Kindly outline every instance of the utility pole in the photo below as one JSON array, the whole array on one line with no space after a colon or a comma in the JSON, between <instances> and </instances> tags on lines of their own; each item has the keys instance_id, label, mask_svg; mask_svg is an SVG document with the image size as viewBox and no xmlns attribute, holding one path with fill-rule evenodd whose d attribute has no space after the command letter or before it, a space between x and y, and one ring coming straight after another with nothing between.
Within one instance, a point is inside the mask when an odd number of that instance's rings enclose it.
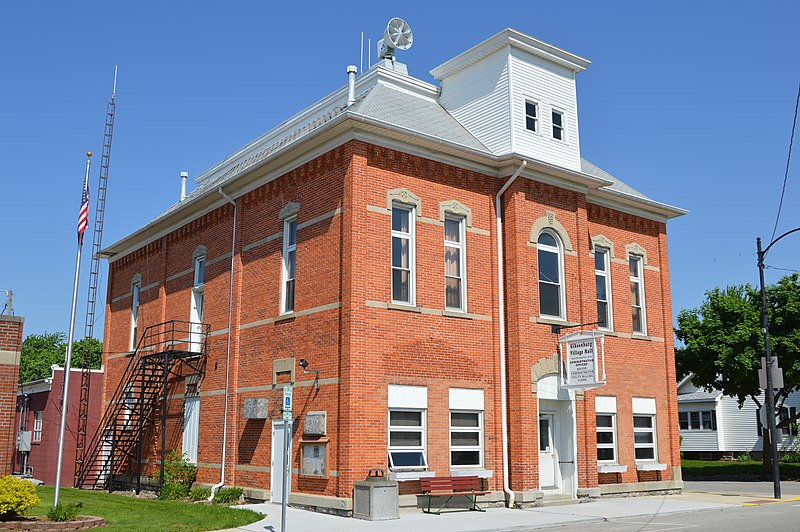
<instances>
[{"instance_id":1,"label":"utility pole","mask_svg":"<svg viewBox=\"0 0 800 532\"><path fill-rule=\"evenodd\" d=\"M764 258L767 250L762 251L761 237L757 237L757 245L758 263L760 282L761 308L761 318L762 332L764 336L766 368L766 384L765 397L767 422L769 431L772 462L772 467L774 498L781 499L780 472L779 467L777 445L777 433L775 411L775 400L774 396L772 367L773 361L770 346L768 323L767 303L764 278Z\"/></svg>"}]
</instances>

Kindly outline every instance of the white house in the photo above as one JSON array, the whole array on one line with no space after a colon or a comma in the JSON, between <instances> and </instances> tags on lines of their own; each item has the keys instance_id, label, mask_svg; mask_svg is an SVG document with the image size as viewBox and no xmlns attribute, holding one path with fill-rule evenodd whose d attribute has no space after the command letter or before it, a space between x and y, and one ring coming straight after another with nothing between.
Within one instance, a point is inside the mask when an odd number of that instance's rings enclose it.
<instances>
[{"instance_id":1,"label":"white house","mask_svg":"<svg viewBox=\"0 0 800 532\"><path fill-rule=\"evenodd\" d=\"M681 440L681 450L685 458L718 458L722 456L733 456L745 452L761 452L763 445L759 420L759 407L751 398L747 398L740 409L737 398L724 395L721 391L698 388L692 381L694 374L689 374L677 384L679 425ZM785 451L800 449L800 439L791 427L786 427L782 429L783 437L778 450ZM780 419L784 419L795 414L800 405L800 394L795 393L790 395L780 412ZM763 404L763 393L759 398L759 402Z\"/></svg>"}]
</instances>

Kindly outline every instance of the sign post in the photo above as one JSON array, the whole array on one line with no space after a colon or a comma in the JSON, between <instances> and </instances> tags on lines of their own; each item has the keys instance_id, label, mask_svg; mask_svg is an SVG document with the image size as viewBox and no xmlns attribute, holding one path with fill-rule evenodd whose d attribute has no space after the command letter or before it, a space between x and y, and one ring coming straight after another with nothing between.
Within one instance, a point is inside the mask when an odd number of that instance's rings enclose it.
<instances>
[{"instance_id":1,"label":"sign post","mask_svg":"<svg viewBox=\"0 0 800 532\"><path fill-rule=\"evenodd\" d=\"M291 440L292 414L292 399L293 389L290 385L283 388L283 409L284 439L283 460L284 464L283 477L283 487L281 517L281 531L286 532L286 514L291 481L291 464L289 459Z\"/></svg>"}]
</instances>

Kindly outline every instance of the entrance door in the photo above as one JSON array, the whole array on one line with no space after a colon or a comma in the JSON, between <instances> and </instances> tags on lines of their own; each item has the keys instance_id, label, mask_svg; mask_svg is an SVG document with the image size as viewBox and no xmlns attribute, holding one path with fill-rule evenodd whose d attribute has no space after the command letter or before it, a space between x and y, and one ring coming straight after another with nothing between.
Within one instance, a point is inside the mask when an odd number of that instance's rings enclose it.
<instances>
[{"instance_id":1,"label":"entrance door","mask_svg":"<svg viewBox=\"0 0 800 532\"><path fill-rule=\"evenodd\" d=\"M204 294L203 288L193 288L191 296L190 329L190 334L189 351L197 353L202 351L202 328L203 316Z\"/></svg>"},{"instance_id":2,"label":"entrance door","mask_svg":"<svg viewBox=\"0 0 800 532\"><path fill-rule=\"evenodd\" d=\"M557 449L555 444L556 440L554 432L556 425L557 417L555 413L540 413L539 418L539 469L540 489L558 489L560 485L560 479L558 457Z\"/></svg>"},{"instance_id":3,"label":"entrance door","mask_svg":"<svg viewBox=\"0 0 800 532\"><path fill-rule=\"evenodd\" d=\"M185 399L184 408L184 427L182 447L182 451L188 461L195 464L197 463L199 435L199 419L200 397L189 397Z\"/></svg>"},{"instance_id":4,"label":"entrance door","mask_svg":"<svg viewBox=\"0 0 800 532\"><path fill-rule=\"evenodd\" d=\"M283 503L284 477L284 472L286 468L286 461L284 461L284 450L286 443L286 438L289 438L288 461L291 465L291 432L287 430L288 425L282 421L273 421L272 427L271 460L271 473L270 484L271 502L276 503Z\"/></svg>"}]
</instances>

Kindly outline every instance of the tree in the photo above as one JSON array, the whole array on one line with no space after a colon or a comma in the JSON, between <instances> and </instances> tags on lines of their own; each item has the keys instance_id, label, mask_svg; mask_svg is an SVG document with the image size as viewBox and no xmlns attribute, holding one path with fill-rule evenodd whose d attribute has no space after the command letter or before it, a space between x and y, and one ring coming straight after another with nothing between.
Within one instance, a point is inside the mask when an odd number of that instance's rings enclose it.
<instances>
[{"instance_id":1,"label":"tree","mask_svg":"<svg viewBox=\"0 0 800 532\"><path fill-rule=\"evenodd\" d=\"M66 335L62 332L46 333L28 335L23 342L20 357L20 368L19 383L50 377L50 367L55 364L63 366L65 361L66 353ZM96 369L101 366L102 344L99 340L92 339L90 344L86 338L73 342L72 367L81 367L83 358L87 345L91 346L90 358L91 362L90 367Z\"/></svg>"},{"instance_id":2,"label":"tree","mask_svg":"<svg viewBox=\"0 0 800 532\"><path fill-rule=\"evenodd\" d=\"M679 314L676 336L685 346L676 348L676 368L679 375L694 374L694 385L721 390L724 394L736 397L741 407L748 396L761 408L758 374L764 354L764 345L760 322L761 300L759 291L748 284L706 291L706 299L698 309L683 309ZM778 358L784 374L784 387L776 391L776 411L780 411L789 394L800 389L800 282L798 274L783 277L777 284L766 287L771 349ZM796 422L800 414L779 421L778 426L783 427ZM765 452L765 464L769 458Z\"/></svg>"}]
</instances>

